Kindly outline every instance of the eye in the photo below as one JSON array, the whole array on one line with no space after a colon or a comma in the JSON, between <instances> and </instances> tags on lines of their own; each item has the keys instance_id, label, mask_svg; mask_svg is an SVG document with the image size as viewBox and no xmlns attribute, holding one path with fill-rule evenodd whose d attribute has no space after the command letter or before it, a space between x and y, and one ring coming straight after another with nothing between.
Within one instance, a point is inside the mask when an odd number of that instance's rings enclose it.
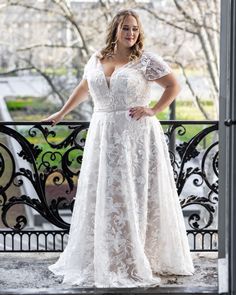
<instances>
[{"instance_id":1,"label":"eye","mask_svg":"<svg viewBox=\"0 0 236 295\"><path fill-rule=\"evenodd\" d=\"M124 31L128 31L130 29L128 27L124 27L122 28ZM136 28L133 28L132 31L138 31L140 29Z\"/></svg>"}]
</instances>

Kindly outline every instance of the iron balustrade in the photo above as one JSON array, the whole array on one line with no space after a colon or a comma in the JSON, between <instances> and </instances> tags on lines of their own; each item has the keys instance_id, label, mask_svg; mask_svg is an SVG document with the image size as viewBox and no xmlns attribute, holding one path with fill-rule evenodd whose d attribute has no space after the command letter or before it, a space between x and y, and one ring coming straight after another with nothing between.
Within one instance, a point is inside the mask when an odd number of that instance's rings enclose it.
<instances>
[{"instance_id":1,"label":"iron balustrade","mask_svg":"<svg viewBox=\"0 0 236 295\"><path fill-rule=\"evenodd\" d=\"M73 212L74 201L73 196L75 192L83 156L83 151L89 122L62 122L51 128L50 123L30 122L0 122L0 200L2 225L0 229L0 252L59 252L64 250L70 227L70 223L61 217L61 212ZM186 228L192 251L218 251L218 245L217 215L218 197L218 121L160 121L169 147L170 157L180 202L186 222ZM45 221L59 229L45 230L30 229L26 215L26 207L39 214ZM15 213L13 208L18 208L23 205L22 213L17 209ZM30 195L25 193L30 187Z\"/></svg>"}]
</instances>

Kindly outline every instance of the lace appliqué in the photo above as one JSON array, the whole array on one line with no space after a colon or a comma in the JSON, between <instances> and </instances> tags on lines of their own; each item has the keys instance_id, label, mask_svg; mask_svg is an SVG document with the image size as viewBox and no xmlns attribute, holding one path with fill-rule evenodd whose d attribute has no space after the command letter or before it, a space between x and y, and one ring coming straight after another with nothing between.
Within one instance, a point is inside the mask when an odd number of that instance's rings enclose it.
<instances>
[{"instance_id":1,"label":"lace appliqu\u00e9","mask_svg":"<svg viewBox=\"0 0 236 295\"><path fill-rule=\"evenodd\" d=\"M172 72L172 70L168 64L163 60L163 58L155 54L146 52L148 53L144 53L142 57L140 62L142 63L141 69L143 72L146 79L150 81L158 79Z\"/></svg>"}]
</instances>

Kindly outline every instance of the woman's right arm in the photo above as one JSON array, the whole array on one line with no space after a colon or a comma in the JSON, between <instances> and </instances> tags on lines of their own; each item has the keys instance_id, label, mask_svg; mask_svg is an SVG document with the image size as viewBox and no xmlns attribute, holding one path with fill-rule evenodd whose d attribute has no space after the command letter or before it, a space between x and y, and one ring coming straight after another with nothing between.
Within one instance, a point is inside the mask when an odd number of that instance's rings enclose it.
<instances>
[{"instance_id":1,"label":"woman's right arm","mask_svg":"<svg viewBox=\"0 0 236 295\"><path fill-rule=\"evenodd\" d=\"M56 125L59 122L64 118L64 116L74 109L76 106L82 102L87 99L88 95L88 86L87 81L86 79L82 79L78 86L75 88L67 101L61 109L57 112L42 120L40 121L43 122L52 122L52 126Z\"/></svg>"}]
</instances>

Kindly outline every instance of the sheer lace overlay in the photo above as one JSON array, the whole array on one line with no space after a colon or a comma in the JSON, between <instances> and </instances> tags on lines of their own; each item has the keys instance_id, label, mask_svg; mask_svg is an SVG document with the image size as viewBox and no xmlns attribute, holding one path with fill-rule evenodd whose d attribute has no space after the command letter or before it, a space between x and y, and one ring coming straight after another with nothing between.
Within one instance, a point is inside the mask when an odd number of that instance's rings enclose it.
<instances>
[{"instance_id":1,"label":"sheer lace overlay","mask_svg":"<svg viewBox=\"0 0 236 295\"><path fill-rule=\"evenodd\" d=\"M159 56L150 52L144 52L140 60L131 62L116 70L107 81L101 64L97 56L98 52L92 55L85 67L83 78L88 80L89 89L94 105L94 109L87 135L83 157L67 246L58 259L49 269L55 274L65 276L62 282L83 287L150 287L159 285L161 281L159 274L193 275L194 269L189 248L184 221L175 184L167 146L161 125L156 117L143 117L139 120L129 117L129 109L133 106L148 106L150 99L150 83L170 73L171 69L165 61Z\"/></svg>"}]
</instances>

